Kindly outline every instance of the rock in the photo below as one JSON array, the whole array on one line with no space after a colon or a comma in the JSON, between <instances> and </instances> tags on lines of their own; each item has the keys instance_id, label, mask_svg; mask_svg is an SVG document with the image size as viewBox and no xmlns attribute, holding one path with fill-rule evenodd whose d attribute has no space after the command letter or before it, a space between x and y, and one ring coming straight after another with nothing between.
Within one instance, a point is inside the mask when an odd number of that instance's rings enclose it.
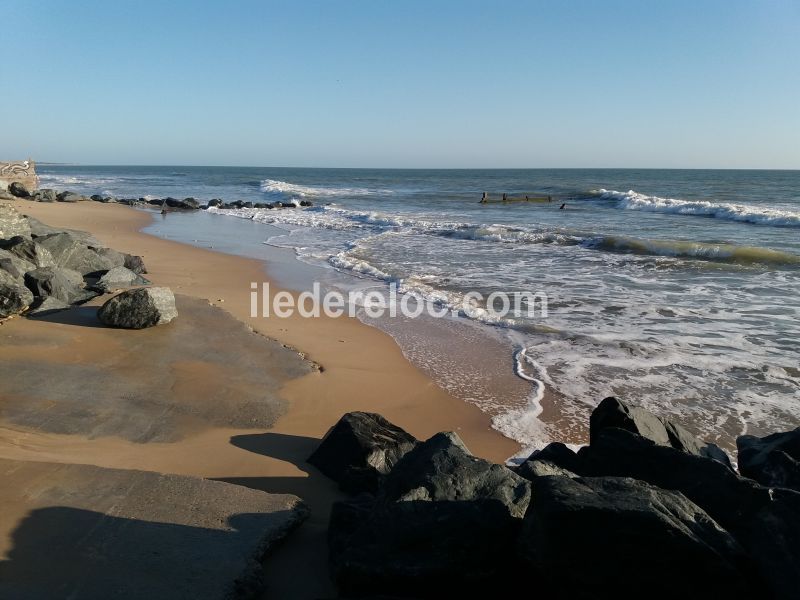
<instances>
[{"instance_id":1,"label":"rock","mask_svg":"<svg viewBox=\"0 0 800 600\"><path fill-rule=\"evenodd\" d=\"M678 424L664 418L659 417L640 407L631 406L613 397L604 399L593 411L590 418L590 441L604 428L613 427L627 430L649 439L659 445L672 447L685 452L717 460L728 466L732 466L726 453L714 444L707 443L699 440Z\"/></svg>"},{"instance_id":2,"label":"rock","mask_svg":"<svg viewBox=\"0 0 800 600\"><path fill-rule=\"evenodd\" d=\"M116 289L135 286L146 285L151 282L123 266L118 266L109 270L90 286L91 289L102 294L107 293Z\"/></svg>"},{"instance_id":3,"label":"rock","mask_svg":"<svg viewBox=\"0 0 800 600\"><path fill-rule=\"evenodd\" d=\"M418 597L480 597L491 592L501 596L517 583L512 577L502 576L512 563L516 537L530 499L530 484L505 467L471 456L455 433L439 433L406 453L388 474L374 501L363 495L334 509L329 530L332 572L342 595L360 595L388 593Z\"/></svg>"},{"instance_id":4,"label":"rock","mask_svg":"<svg viewBox=\"0 0 800 600\"><path fill-rule=\"evenodd\" d=\"M45 189L41 189L34 192L31 199L38 202L44 202L49 203L56 202L57 198L55 190L46 188Z\"/></svg>"},{"instance_id":5,"label":"rock","mask_svg":"<svg viewBox=\"0 0 800 600\"><path fill-rule=\"evenodd\" d=\"M635 479L610 477L595 478L544 477L537 481L535 501L525 518L519 546L522 558L535 569L538 594L567 598L612 598L619 599L701 597L734 598L754 597L752 569L740 544L699 507L679 493L660 489Z\"/></svg>"},{"instance_id":6,"label":"rock","mask_svg":"<svg viewBox=\"0 0 800 600\"><path fill-rule=\"evenodd\" d=\"M553 442L542 449L535 451L521 464L515 470L519 475L531 481L540 476L551 475L576 476L583 473L580 457L563 443Z\"/></svg>"},{"instance_id":7,"label":"rock","mask_svg":"<svg viewBox=\"0 0 800 600\"><path fill-rule=\"evenodd\" d=\"M33 268L40 267L50 267L56 265L54 258L47 248L44 247L36 241L19 236L17 236L3 243L0 246L4 251L33 266Z\"/></svg>"},{"instance_id":8,"label":"rock","mask_svg":"<svg viewBox=\"0 0 800 600\"><path fill-rule=\"evenodd\" d=\"M582 448L579 453L585 472L593 476L612 476L629 477L641 480L664 489L679 491L709 514L718 523L735 534L737 527L762 506L770 501L770 491L751 480L741 477L730 468L717 461L656 444L652 441L622 429L608 428L597 434L589 447Z\"/></svg>"},{"instance_id":9,"label":"rock","mask_svg":"<svg viewBox=\"0 0 800 600\"><path fill-rule=\"evenodd\" d=\"M36 268L36 265L30 262L29 261L3 249L0 249L0 271L3 271L10 275L13 279L22 281L25 272Z\"/></svg>"},{"instance_id":10,"label":"rock","mask_svg":"<svg viewBox=\"0 0 800 600\"><path fill-rule=\"evenodd\" d=\"M71 305L52 296L44 298L33 304L32 308L26 313L26 316L31 317L40 317L45 316L71 308Z\"/></svg>"},{"instance_id":11,"label":"rock","mask_svg":"<svg viewBox=\"0 0 800 600\"><path fill-rule=\"evenodd\" d=\"M183 209L190 210L195 210L199 209L200 205L198 201L193 198L187 198L180 200L175 198L169 197L164 200L165 204L171 208Z\"/></svg>"},{"instance_id":12,"label":"rock","mask_svg":"<svg viewBox=\"0 0 800 600\"><path fill-rule=\"evenodd\" d=\"M253 208L254 206L253 202L243 202L241 207L244 208Z\"/></svg>"},{"instance_id":13,"label":"rock","mask_svg":"<svg viewBox=\"0 0 800 600\"><path fill-rule=\"evenodd\" d=\"M151 287L125 291L107 301L98 311L98 318L105 324L113 327L133 329L140 329L168 323L178 316L174 296L170 289L165 287Z\"/></svg>"},{"instance_id":14,"label":"rock","mask_svg":"<svg viewBox=\"0 0 800 600\"><path fill-rule=\"evenodd\" d=\"M786 487L800 491L800 427L792 431L777 433L761 438L754 436L740 436L736 441L738 453L738 464L740 472L745 476L753 479L766 486L781 487Z\"/></svg>"},{"instance_id":15,"label":"rock","mask_svg":"<svg viewBox=\"0 0 800 600\"><path fill-rule=\"evenodd\" d=\"M5 189L1 187L0 188L0 200L14 201L18 199L10 193Z\"/></svg>"},{"instance_id":16,"label":"rock","mask_svg":"<svg viewBox=\"0 0 800 600\"><path fill-rule=\"evenodd\" d=\"M291 202L282 202L281 205L284 208L296 208L297 206L295 203Z\"/></svg>"},{"instance_id":17,"label":"rock","mask_svg":"<svg viewBox=\"0 0 800 600\"><path fill-rule=\"evenodd\" d=\"M140 274L146 274L147 270L142 257L128 254L126 254L124 264L123 266L127 268L135 273Z\"/></svg>"},{"instance_id":18,"label":"rock","mask_svg":"<svg viewBox=\"0 0 800 600\"><path fill-rule=\"evenodd\" d=\"M300 202L300 206L303 207L309 207L313 206L313 205L312 201L308 200L303 200Z\"/></svg>"},{"instance_id":19,"label":"rock","mask_svg":"<svg viewBox=\"0 0 800 600\"><path fill-rule=\"evenodd\" d=\"M35 296L42 298L53 297L67 304L83 303L96 296L97 294L83 288L83 278L78 272L63 268L55 267L40 267L25 274L25 284Z\"/></svg>"},{"instance_id":20,"label":"rock","mask_svg":"<svg viewBox=\"0 0 800 600\"><path fill-rule=\"evenodd\" d=\"M308 458L308 462L318 468L323 474L337 482L342 490L354 494L362 492L376 493L385 477L402 457L417 444L417 439L377 414L364 412L351 412L344 415L326 434L313 454Z\"/></svg>"},{"instance_id":21,"label":"rock","mask_svg":"<svg viewBox=\"0 0 800 600\"><path fill-rule=\"evenodd\" d=\"M89 197L90 201L100 202L104 202L104 198L103 196L98 194L94 194Z\"/></svg>"},{"instance_id":22,"label":"rock","mask_svg":"<svg viewBox=\"0 0 800 600\"><path fill-rule=\"evenodd\" d=\"M62 232L36 238L36 243L48 249L52 255L57 266L74 270L84 275L101 271L106 271L114 267L111 261L99 254L86 244L85 240L80 239L70 232Z\"/></svg>"},{"instance_id":23,"label":"rock","mask_svg":"<svg viewBox=\"0 0 800 600\"><path fill-rule=\"evenodd\" d=\"M111 248L103 247L89 246L89 249L96 253L107 261L111 267L125 267L126 254L115 250Z\"/></svg>"},{"instance_id":24,"label":"rock","mask_svg":"<svg viewBox=\"0 0 800 600\"><path fill-rule=\"evenodd\" d=\"M221 199L212 199L208 202L207 207L211 208L212 207L217 207L222 206L223 203Z\"/></svg>"},{"instance_id":25,"label":"rock","mask_svg":"<svg viewBox=\"0 0 800 600\"><path fill-rule=\"evenodd\" d=\"M0 202L0 240L9 239L16 236L30 237L31 233L30 226L26 218L19 213L14 206L6 202Z\"/></svg>"},{"instance_id":26,"label":"rock","mask_svg":"<svg viewBox=\"0 0 800 600\"><path fill-rule=\"evenodd\" d=\"M800 586L800 493L786 489L774 489L770 495L770 501L762 506L747 519L738 526L736 535L756 565L760 576L771 594L762 592L759 597L771 597L777 600L795 600Z\"/></svg>"},{"instance_id":27,"label":"rock","mask_svg":"<svg viewBox=\"0 0 800 600\"><path fill-rule=\"evenodd\" d=\"M509 517L521 519L524 515L531 497L530 483L506 467L472 456L456 433L449 432L436 434L428 440L419 444L397 463L385 480L380 496L383 501L491 501L501 503Z\"/></svg>"},{"instance_id":28,"label":"rock","mask_svg":"<svg viewBox=\"0 0 800 600\"><path fill-rule=\"evenodd\" d=\"M73 203L88 200L85 196L69 191L63 191L57 195L57 201L60 202Z\"/></svg>"},{"instance_id":29,"label":"rock","mask_svg":"<svg viewBox=\"0 0 800 600\"><path fill-rule=\"evenodd\" d=\"M33 303L34 299L33 295L24 285L20 285L14 282L10 282L0 279L0 320L22 312Z\"/></svg>"},{"instance_id":30,"label":"rock","mask_svg":"<svg viewBox=\"0 0 800 600\"><path fill-rule=\"evenodd\" d=\"M8 187L8 192L12 195L18 198L27 198L31 195L29 191L22 183L18 182L12 182Z\"/></svg>"}]
</instances>

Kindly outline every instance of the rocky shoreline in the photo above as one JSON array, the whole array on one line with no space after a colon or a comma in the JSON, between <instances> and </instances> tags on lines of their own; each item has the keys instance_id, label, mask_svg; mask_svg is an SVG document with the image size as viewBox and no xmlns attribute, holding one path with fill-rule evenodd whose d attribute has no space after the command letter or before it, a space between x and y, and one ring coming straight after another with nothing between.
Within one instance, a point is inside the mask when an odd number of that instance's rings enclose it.
<instances>
[{"instance_id":1,"label":"rocky shoreline","mask_svg":"<svg viewBox=\"0 0 800 600\"><path fill-rule=\"evenodd\" d=\"M348 413L332 428L308 460L352 496L334 505L329 530L331 572L343 597L439 598L444 597L509 597L526 584L550 598L796 598L800 580L800 429L763 438L744 436L737 439L739 471L722 449L697 439L678 424L613 398L607 398L591 413L591 443L576 453L561 443L552 443L513 468L473 457L456 433L444 432L420 442L376 413Z\"/></svg>"}]
</instances>

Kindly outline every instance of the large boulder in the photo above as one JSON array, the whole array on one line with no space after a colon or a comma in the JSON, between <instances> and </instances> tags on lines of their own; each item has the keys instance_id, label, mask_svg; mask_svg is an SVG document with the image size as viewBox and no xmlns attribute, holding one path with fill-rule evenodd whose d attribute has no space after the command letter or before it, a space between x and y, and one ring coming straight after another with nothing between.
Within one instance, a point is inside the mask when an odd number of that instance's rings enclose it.
<instances>
[{"instance_id":1,"label":"large boulder","mask_svg":"<svg viewBox=\"0 0 800 600\"><path fill-rule=\"evenodd\" d=\"M52 297L68 304L76 304L86 302L98 294L83 288L83 279L79 272L57 267L42 267L25 273L25 284L36 297L43 298Z\"/></svg>"},{"instance_id":2,"label":"large boulder","mask_svg":"<svg viewBox=\"0 0 800 600\"><path fill-rule=\"evenodd\" d=\"M173 208L191 210L196 210L200 208L200 203L196 199L192 198L179 199L168 197L163 201L168 207Z\"/></svg>"},{"instance_id":3,"label":"large boulder","mask_svg":"<svg viewBox=\"0 0 800 600\"><path fill-rule=\"evenodd\" d=\"M390 501L493 501L501 503L511 518L523 518L531 498L530 483L506 467L472 456L457 434L447 432L437 434L408 453L400 460L387 478L381 491L381 498Z\"/></svg>"},{"instance_id":4,"label":"large boulder","mask_svg":"<svg viewBox=\"0 0 800 600\"><path fill-rule=\"evenodd\" d=\"M22 312L33 303L34 299L33 294L24 286L12 280L10 281L4 276L0 276L0 320Z\"/></svg>"},{"instance_id":5,"label":"large boulder","mask_svg":"<svg viewBox=\"0 0 800 600\"><path fill-rule=\"evenodd\" d=\"M617 599L662 598L748 598L754 595L752 569L740 544L699 507L679 493L660 489L643 482L627 478L574 478L553 476L540 478L536 486L536 498L525 518L519 544L521 557L534 569L538 594L567 598L613 598Z\"/></svg>"},{"instance_id":6,"label":"large boulder","mask_svg":"<svg viewBox=\"0 0 800 600\"><path fill-rule=\"evenodd\" d=\"M642 408L627 404L614 397L607 397L599 404L592 413L590 419L590 440L594 439L600 431L609 427L624 429L648 439L659 445L671 447L692 454L717 460L728 466L732 466L727 454L716 445L699 440L679 424L662 417L657 416Z\"/></svg>"},{"instance_id":7,"label":"large boulder","mask_svg":"<svg viewBox=\"0 0 800 600\"><path fill-rule=\"evenodd\" d=\"M740 471L744 476L752 478L766 486L791 488L800 491L800 427L791 431L772 434L761 438L754 436L741 436L736 440L738 453L738 466Z\"/></svg>"},{"instance_id":8,"label":"large boulder","mask_svg":"<svg viewBox=\"0 0 800 600\"><path fill-rule=\"evenodd\" d=\"M134 255L126 254L123 266L137 274L146 274L147 270L144 262L142 257Z\"/></svg>"},{"instance_id":9,"label":"large boulder","mask_svg":"<svg viewBox=\"0 0 800 600\"><path fill-rule=\"evenodd\" d=\"M0 240L4 240L12 238L16 236L31 237L31 232L27 219L18 212L14 206L4 201L0 201Z\"/></svg>"},{"instance_id":10,"label":"large boulder","mask_svg":"<svg viewBox=\"0 0 800 600\"><path fill-rule=\"evenodd\" d=\"M118 266L111 269L106 272L90 286L91 289L102 294L107 293L116 289L150 284L150 282L144 278L128 269L123 266Z\"/></svg>"},{"instance_id":11,"label":"large boulder","mask_svg":"<svg viewBox=\"0 0 800 600\"><path fill-rule=\"evenodd\" d=\"M406 453L388 474L380 491L374 499L363 496L335 506L328 531L333 577L343 595L359 596L386 593L415 597L469 596L508 593L515 583L507 572L511 568L517 535L530 499L530 484L505 467L471 456L456 434L440 433Z\"/></svg>"},{"instance_id":12,"label":"large boulder","mask_svg":"<svg viewBox=\"0 0 800 600\"><path fill-rule=\"evenodd\" d=\"M57 266L74 270L84 275L101 271L107 271L115 266L111 261L97 252L87 245L86 240L82 239L70 232L61 232L36 238L36 243L49 250L55 261Z\"/></svg>"},{"instance_id":13,"label":"large boulder","mask_svg":"<svg viewBox=\"0 0 800 600\"><path fill-rule=\"evenodd\" d=\"M151 287L149 288L141 288L125 291L107 301L98 311L98 317L104 324L114 327L132 329L140 329L168 323L178 316L174 295L170 289L165 287Z\"/></svg>"},{"instance_id":14,"label":"large boulder","mask_svg":"<svg viewBox=\"0 0 800 600\"><path fill-rule=\"evenodd\" d=\"M22 258L4 249L0 248L0 271L4 271L11 275L14 279L22 280L25 272L36 268L36 265L24 258Z\"/></svg>"},{"instance_id":15,"label":"large boulder","mask_svg":"<svg viewBox=\"0 0 800 600\"><path fill-rule=\"evenodd\" d=\"M582 448L579 453L585 473L592 476L608 476L629 477L641 480L664 489L679 491L700 507L725 528L733 531L745 520L762 506L770 501L770 491L751 480L741 477L732 469L717 461L656 444L652 441L623 429L609 428L597 434L589 447Z\"/></svg>"},{"instance_id":16,"label":"large boulder","mask_svg":"<svg viewBox=\"0 0 800 600\"><path fill-rule=\"evenodd\" d=\"M8 187L9 193L18 198L27 198L31 196L30 192L22 183L18 182L12 182Z\"/></svg>"},{"instance_id":17,"label":"large boulder","mask_svg":"<svg viewBox=\"0 0 800 600\"><path fill-rule=\"evenodd\" d=\"M88 200L85 196L69 191L63 191L57 195L57 202L74 203Z\"/></svg>"},{"instance_id":18,"label":"large boulder","mask_svg":"<svg viewBox=\"0 0 800 600\"><path fill-rule=\"evenodd\" d=\"M45 188L36 191L31 195L31 200L39 202L51 203L57 201L57 194L54 189Z\"/></svg>"},{"instance_id":19,"label":"large boulder","mask_svg":"<svg viewBox=\"0 0 800 600\"><path fill-rule=\"evenodd\" d=\"M377 414L364 412L351 412L344 415L326 434L318 447L307 460L324 474L338 483L345 492L356 494L362 492L376 493L385 477L399 460L416 445L417 441L414 437Z\"/></svg>"},{"instance_id":20,"label":"large boulder","mask_svg":"<svg viewBox=\"0 0 800 600\"><path fill-rule=\"evenodd\" d=\"M27 312L26 317L42 317L71 308L71 305L54 297L50 296L51 297L41 298L35 302Z\"/></svg>"},{"instance_id":21,"label":"large boulder","mask_svg":"<svg viewBox=\"0 0 800 600\"><path fill-rule=\"evenodd\" d=\"M16 236L7 241L0 242L0 248L8 254L28 264L33 265L33 268L55 266L55 261L49 250L35 241L22 236Z\"/></svg>"}]
</instances>

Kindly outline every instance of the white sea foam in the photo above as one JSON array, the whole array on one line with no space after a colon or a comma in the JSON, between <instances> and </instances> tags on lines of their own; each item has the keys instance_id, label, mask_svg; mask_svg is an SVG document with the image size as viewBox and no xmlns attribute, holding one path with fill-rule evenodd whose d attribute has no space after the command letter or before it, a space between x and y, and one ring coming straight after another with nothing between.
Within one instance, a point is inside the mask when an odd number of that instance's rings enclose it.
<instances>
[{"instance_id":1,"label":"white sea foam","mask_svg":"<svg viewBox=\"0 0 800 600\"><path fill-rule=\"evenodd\" d=\"M268 193L277 193L302 197L342 197L365 196L392 194L393 190L385 189L357 188L353 187L341 188L302 185L278 180L266 179L261 182L260 186L262 191Z\"/></svg>"},{"instance_id":2,"label":"white sea foam","mask_svg":"<svg viewBox=\"0 0 800 600\"><path fill-rule=\"evenodd\" d=\"M800 227L800 213L796 211L757 207L728 203L717 203L706 201L693 201L644 195L633 190L625 192L601 189L598 192L600 198L617 200L617 208L640 211L701 216L754 224L783 227Z\"/></svg>"}]
</instances>

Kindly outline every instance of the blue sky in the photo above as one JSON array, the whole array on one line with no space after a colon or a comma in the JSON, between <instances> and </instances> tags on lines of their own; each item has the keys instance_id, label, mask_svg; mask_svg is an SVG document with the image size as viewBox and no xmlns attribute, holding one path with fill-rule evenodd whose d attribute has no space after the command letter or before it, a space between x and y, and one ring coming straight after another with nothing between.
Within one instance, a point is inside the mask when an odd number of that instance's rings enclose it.
<instances>
[{"instance_id":1,"label":"blue sky","mask_svg":"<svg viewBox=\"0 0 800 600\"><path fill-rule=\"evenodd\" d=\"M4 24L0 33L0 158L32 157L39 160L93 164L167 164L364 167L643 167L800 168L800 4L795 0L738 2L734 0L491 2L400 1L250 2L0 1Z\"/></svg>"}]
</instances>

